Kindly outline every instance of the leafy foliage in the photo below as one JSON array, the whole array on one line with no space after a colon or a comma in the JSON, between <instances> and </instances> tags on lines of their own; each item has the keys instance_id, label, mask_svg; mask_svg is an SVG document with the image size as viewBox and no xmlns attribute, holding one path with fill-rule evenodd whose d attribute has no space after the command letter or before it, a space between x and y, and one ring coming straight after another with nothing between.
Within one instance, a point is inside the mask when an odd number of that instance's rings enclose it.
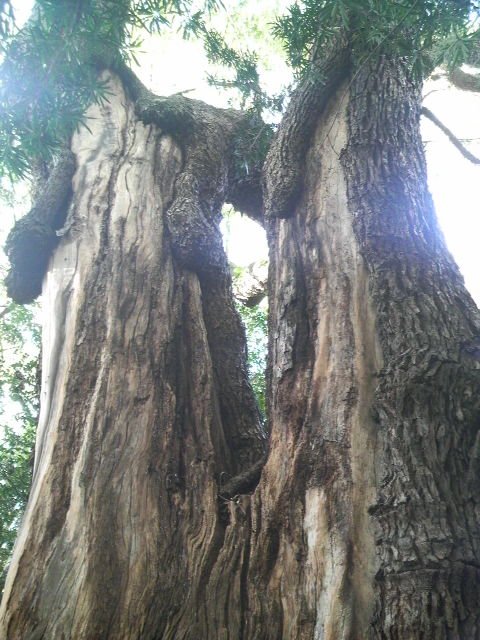
<instances>
[{"instance_id":1,"label":"leafy foliage","mask_svg":"<svg viewBox=\"0 0 480 640\"><path fill-rule=\"evenodd\" d=\"M261 86L258 68L258 57L255 52L238 50L228 45L223 35L214 30L205 29L203 36L203 40L208 59L212 63L222 65L234 73L231 79L222 78L217 75L209 74L209 84L222 88L233 88L238 90L242 97L240 107L243 109L247 108L260 115L266 110L273 112L281 112L287 95L287 89L271 96Z\"/></svg>"},{"instance_id":2,"label":"leafy foliage","mask_svg":"<svg viewBox=\"0 0 480 640\"><path fill-rule=\"evenodd\" d=\"M222 28L216 28L201 14L197 15L192 30L196 37L202 40L208 60L212 65L221 67L221 71L208 74L208 80L211 85L224 89L235 89L241 97L239 107L263 115L262 112L270 112L274 114L282 111L285 99L288 94L288 87L282 88L278 93L271 95L262 87L260 68L268 66L268 57L275 51L277 58L281 53L281 48L270 39L269 28L281 0L271 0L262 8L248 0L237 0L234 6L229 7L228 16L222 15ZM263 43L268 42L268 46L264 47Z\"/></svg>"},{"instance_id":3,"label":"leafy foliage","mask_svg":"<svg viewBox=\"0 0 480 640\"><path fill-rule=\"evenodd\" d=\"M31 172L32 162L39 158L47 162L78 126L89 126L84 114L88 105L108 99L108 86L98 78L98 63L107 64L134 59L135 49L140 46L139 28L151 34L170 24L176 18L181 18L185 30L189 29L192 0L80 0L38 0L32 17L13 39L7 36L14 30L9 2L2 1L0 15L0 32L4 60L0 74L0 177L7 175L12 180L25 177ZM217 6L219 0L203 0L202 9L208 12Z\"/></svg>"},{"instance_id":4,"label":"leafy foliage","mask_svg":"<svg viewBox=\"0 0 480 640\"><path fill-rule=\"evenodd\" d=\"M4 433L0 445L0 589L3 588L4 573L9 563L21 518L27 502L30 488L31 476L31 467L32 453L35 440L35 425L26 421L24 430L19 433L9 427L4 427Z\"/></svg>"},{"instance_id":5,"label":"leafy foliage","mask_svg":"<svg viewBox=\"0 0 480 640\"><path fill-rule=\"evenodd\" d=\"M386 53L406 57L416 73L423 74L426 68L443 63L453 66L461 64L467 60L471 48L479 37L475 22L480 12L480 3L476 0L376 0L302 0L291 5L285 15L276 21L273 28L274 35L282 40L291 65L299 74L305 71L313 55L319 55L330 46L332 41L342 32L348 35L357 64L361 65L366 56Z\"/></svg>"},{"instance_id":6,"label":"leafy foliage","mask_svg":"<svg viewBox=\"0 0 480 640\"><path fill-rule=\"evenodd\" d=\"M240 127L235 137L233 156L234 171L237 178L247 177L252 173L259 175L274 133L274 127L265 123L252 111L249 126Z\"/></svg>"},{"instance_id":7,"label":"leafy foliage","mask_svg":"<svg viewBox=\"0 0 480 640\"><path fill-rule=\"evenodd\" d=\"M231 80L219 79L210 74L210 82L216 86L228 88L233 87L239 89L244 97L242 106L244 107L247 99L251 99L253 108L258 111L262 109L263 105L267 98L261 88L257 66L258 59L256 54L249 51L242 52L235 49L227 44L223 36L215 30L211 30L205 29L203 34L206 52L210 62L222 64L229 68L234 70L234 78Z\"/></svg>"},{"instance_id":8,"label":"leafy foliage","mask_svg":"<svg viewBox=\"0 0 480 640\"><path fill-rule=\"evenodd\" d=\"M270 96L261 85L258 69L258 55L248 48L235 49L219 31L207 25L206 16L222 4L220 0L66 0L38 0L33 16L21 30L16 29L10 0L0 0L0 50L4 60L0 74L0 174L15 179L28 175L36 157L47 161L78 126L89 126L84 114L89 104L108 99L108 87L97 77L98 63L135 60L135 52L141 44L140 32L155 33L176 23L186 36L192 34L202 38L210 61L224 66L231 74L224 79L211 74L211 82L222 87L239 89L243 97L242 106L260 112L282 110L288 89ZM472 49L478 47L479 31L476 25L480 11L480 0L301 0L297 0L273 25L273 33L282 42L291 65L300 74L305 71L313 54L320 56L339 32L348 34L357 64L361 64L365 57L388 50L409 59L414 70L419 73L442 61L454 67L469 59Z\"/></svg>"},{"instance_id":9,"label":"leafy foliage","mask_svg":"<svg viewBox=\"0 0 480 640\"><path fill-rule=\"evenodd\" d=\"M2 410L0 416L0 514L0 575L2 576L10 558L21 517L27 501L30 488L33 450L38 413L38 394L37 375L38 355L40 343L40 330L35 320L33 307L24 307L6 301L1 312L3 317L0 326L0 398ZM6 299L2 290L2 300ZM4 583L0 577L0 586Z\"/></svg>"},{"instance_id":10,"label":"leafy foliage","mask_svg":"<svg viewBox=\"0 0 480 640\"><path fill-rule=\"evenodd\" d=\"M257 400L258 405L263 416L265 416L266 384L265 379L267 348L268 339L267 334L267 325L268 309L265 305L261 304L251 308L241 304L237 304L237 308L241 316L245 326L247 338L248 361L249 375L250 381Z\"/></svg>"}]
</instances>

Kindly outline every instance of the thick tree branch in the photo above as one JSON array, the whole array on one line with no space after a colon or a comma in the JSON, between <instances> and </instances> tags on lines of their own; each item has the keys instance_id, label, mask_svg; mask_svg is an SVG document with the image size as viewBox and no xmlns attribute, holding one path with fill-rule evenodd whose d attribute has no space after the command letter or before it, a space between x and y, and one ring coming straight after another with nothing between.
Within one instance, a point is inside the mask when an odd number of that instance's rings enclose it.
<instances>
[{"instance_id":1,"label":"thick tree branch","mask_svg":"<svg viewBox=\"0 0 480 640\"><path fill-rule=\"evenodd\" d=\"M451 82L458 88L466 91L475 92L480 92L480 73L474 74L465 72L461 68L457 67L448 73L448 77Z\"/></svg>"},{"instance_id":2,"label":"thick tree branch","mask_svg":"<svg viewBox=\"0 0 480 640\"><path fill-rule=\"evenodd\" d=\"M330 56L326 59L314 61L305 78L294 93L267 155L264 168L264 194L266 215L284 218L292 214L302 188L305 160L319 116L342 81L347 77L350 65L349 55L344 42L335 45Z\"/></svg>"},{"instance_id":3,"label":"thick tree branch","mask_svg":"<svg viewBox=\"0 0 480 640\"><path fill-rule=\"evenodd\" d=\"M122 70L121 79L129 90L137 118L143 122L158 127L157 138L167 133L177 141L182 151L182 167L175 177L172 199L163 209L168 239L176 271L190 270L196 273L201 290L203 319L207 333L216 392L215 402L219 415L225 449L222 461L223 468L233 476L256 464L265 454L267 438L256 402L248 380L244 329L233 302L231 276L219 226L222 205L227 199L232 179L234 147L245 131L250 140L256 133L250 128L259 125L248 114L228 109L218 109L178 94L170 97L158 97L147 90L129 70ZM58 242L56 231L64 221L71 192L71 181L75 168L75 156L67 151L53 170L44 190L40 194L31 212L16 224L8 240L7 252L13 266L8 281L9 294L18 302L28 302L39 294L50 257Z\"/></svg>"},{"instance_id":4,"label":"thick tree branch","mask_svg":"<svg viewBox=\"0 0 480 640\"><path fill-rule=\"evenodd\" d=\"M421 111L422 115L423 115L429 119L447 136L450 141L460 152L464 157L474 164L480 164L480 158L478 158L469 151L453 133L450 129L445 126L427 107L423 107Z\"/></svg>"},{"instance_id":5,"label":"thick tree branch","mask_svg":"<svg viewBox=\"0 0 480 640\"><path fill-rule=\"evenodd\" d=\"M38 191L38 196L34 205L30 212L18 221L8 236L5 251L10 261L11 268L5 281L8 295L16 302L22 304L31 302L41 293L42 281L51 255L58 242L56 231L61 227L65 219L72 191L71 182L76 166L75 155L69 150L64 150L57 160L43 189Z\"/></svg>"},{"instance_id":6,"label":"thick tree branch","mask_svg":"<svg viewBox=\"0 0 480 640\"><path fill-rule=\"evenodd\" d=\"M250 492L256 487L260 479L261 473L266 461L266 457L263 457L247 469L241 473L227 481L225 484L221 485L219 497L227 499L231 499L238 495Z\"/></svg>"},{"instance_id":7,"label":"thick tree branch","mask_svg":"<svg viewBox=\"0 0 480 640\"><path fill-rule=\"evenodd\" d=\"M217 203L229 202L238 210L259 221L263 220L263 203L261 185L261 170L263 163L263 155L257 152L261 141L265 146L265 139L270 131L260 118L247 113L230 109L219 109L179 94L166 97L157 96L148 90L130 69L123 66L115 69L125 84L135 102L137 115L145 124L153 123L174 137L181 146L184 153L185 173L195 172L196 178L188 181L197 185L196 193L187 194L189 200L193 198L202 209L202 190L209 191L207 200L211 200L212 188L218 190ZM178 212L180 194L178 194L170 208L170 214Z\"/></svg>"}]
</instances>

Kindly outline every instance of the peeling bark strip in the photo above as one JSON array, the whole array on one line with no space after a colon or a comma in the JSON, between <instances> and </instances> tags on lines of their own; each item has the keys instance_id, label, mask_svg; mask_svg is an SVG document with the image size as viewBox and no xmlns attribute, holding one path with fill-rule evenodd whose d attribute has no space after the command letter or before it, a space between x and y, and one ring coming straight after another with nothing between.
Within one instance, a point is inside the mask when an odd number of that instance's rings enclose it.
<instances>
[{"instance_id":1,"label":"peeling bark strip","mask_svg":"<svg viewBox=\"0 0 480 640\"><path fill-rule=\"evenodd\" d=\"M369 275L369 287L376 312L376 328L384 359L375 391L374 414L383 449L377 499L370 509L375 527L378 570L375 581L377 606L373 637L385 640L409 639L472 640L480 637L480 477L475 468L480 420L480 364L474 348L480 337L480 318L478 310L464 287L463 280L443 241L427 186L425 161L419 132L420 92L409 80L404 68L382 59L363 66L352 84L348 119L349 141L342 155L351 210L355 213L355 232Z\"/></svg>"},{"instance_id":2,"label":"peeling bark strip","mask_svg":"<svg viewBox=\"0 0 480 640\"><path fill-rule=\"evenodd\" d=\"M118 80L112 80L110 102L90 109L92 136L85 130L75 135L72 146L77 162L68 227L55 252L44 283L45 329L41 414L32 492L8 576L2 608L0 637L10 640L109 640L175 638L179 637L216 638L216 623L225 628L241 615L242 591L231 578L241 560L232 540L248 531L248 522L239 504L218 499L224 480L240 476L265 454L265 438L248 381L240 321L234 312L224 255L219 278L210 282L208 269L197 274L185 268L172 249L172 219L166 223L168 208L177 196L185 165L180 149L170 136L139 121ZM213 600L205 588L208 583L223 585ZM218 227L212 223L212 252L220 243ZM206 216L208 193L200 190Z\"/></svg>"}]
</instances>

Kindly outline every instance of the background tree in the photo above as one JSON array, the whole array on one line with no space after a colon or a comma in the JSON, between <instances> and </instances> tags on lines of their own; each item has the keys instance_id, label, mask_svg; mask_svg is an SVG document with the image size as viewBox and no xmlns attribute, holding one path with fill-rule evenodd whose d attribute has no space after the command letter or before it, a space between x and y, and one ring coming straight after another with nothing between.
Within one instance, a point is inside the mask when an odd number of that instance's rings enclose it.
<instances>
[{"instance_id":1,"label":"background tree","mask_svg":"<svg viewBox=\"0 0 480 640\"><path fill-rule=\"evenodd\" d=\"M30 488L36 426L38 418L39 384L39 362L40 330L36 305L20 306L7 298L5 288L2 283L0 290L0 416L0 570L2 591L6 572L22 515L26 505ZM25 211L26 205L21 190L17 188L15 196L10 190L0 187L0 193L4 208L4 223L8 222L8 213ZM6 260L1 259L2 281L7 273Z\"/></svg>"},{"instance_id":2,"label":"background tree","mask_svg":"<svg viewBox=\"0 0 480 640\"><path fill-rule=\"evenodd\" d=\"M0 380L2 409L0 452L0 570L2 577L2 589L6 566L9 561L22 515L27 502L30 487L36 426L38 418L38 399L39 393L37 375L39 339L39 327L35 319L31 308L19 306L9 300L2 311L2 321L0 327L0 357L2 375ZM12 416L15 422L15 428L12 424Z\"/></svg>"},{"instance_id":3,"label":"background tree","mask_svg":"<svg viewBox=\"0 0 480 640\"><path fill-rule=\"evenodd\" d=\"M298 74L296 87L274 137L255 112L217 109L181 95L159 98L144 88L123 62L138 16L183 13L187 27L204 36L211 53L241 71L235 82L246 87L246 106L269 104L257 82L251 56L228 48L186 4L77 2L73 15L46 1L38 4L37 20L13 42L4 62L6 114L24 105L23 117L14 122L10 172L41 166L83 117L91 129L77 132L51 168L31 211L13 230L6 247L13 266L7 282L11 295L25 302L42 291L51 318L44 331L42 403L32 492L8 576L2 606L2 628L6 638L300 638L465 639L479 636L478 446L479 314L440 235L426 181L426 170L419 130L422 76L444 58L459 65L478 35L470 20L478 8L475 2L358 2L343 0L296 4L275 24ZM267 412L270 435L267 457L265 430L247 379L244 336L232 302L230 273L217 227L224 200L266 224L270 249ZM35 82L48 68L46 111L41 90L33 101L7 82L22 69L34 68L38 33L53 47L30 78ZM84 116L80 105L93 102Z\"/></svg>"}]
</instances>

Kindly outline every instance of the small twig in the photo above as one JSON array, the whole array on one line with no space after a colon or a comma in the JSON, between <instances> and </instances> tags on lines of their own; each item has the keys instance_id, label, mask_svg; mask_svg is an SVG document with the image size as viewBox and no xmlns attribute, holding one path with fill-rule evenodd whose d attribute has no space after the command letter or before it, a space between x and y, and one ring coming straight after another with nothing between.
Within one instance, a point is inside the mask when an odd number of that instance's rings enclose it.
<instances>
[{"instance_id":1,"label":"small twig","mask_svg":"<svg viewBox=\"0 0 480 640\"><path fill-rule=\"evenodd\" d=\"M436 92L444 90L445 89L433 89L424 94L423 99L425 100L427 97Z\"/></svg>"},{"instance_id":2,"label":"small twig","mask_svg":"<svg viewBox=\"0 0 480 640\"><path fill-rule=\"evenodd\" d=\"M11 306L9 305L5 307L0 311L0 319L1 319L11 311Z\"/></svg>"},{"instance_id":3,"label":"small twig","mask_svg":"<svg viewBox=\"0 0 480 640\"><path fill-rule=\"evenodd\" d=\"M452 131L445 126L427 107L423 107L421 111L422 115L423 115L429 119L447 136L450 141L461 153L464 157L474 164L479 165L480 163L480 159L471 153L452 132Z\"/></svg>"},{"instance_id":4,"label":"small twig","mask_svg":"<svg viewBox=\"0 0 480 640\"><path fill-rule=\"evenodd\" d=\"M183 96L184 94L192 92L196 90L196 88L189 88L191 89L187 89L179 91L169 95L168 97L176 96L181 95Z\"/></svg>"}]
</instances>

